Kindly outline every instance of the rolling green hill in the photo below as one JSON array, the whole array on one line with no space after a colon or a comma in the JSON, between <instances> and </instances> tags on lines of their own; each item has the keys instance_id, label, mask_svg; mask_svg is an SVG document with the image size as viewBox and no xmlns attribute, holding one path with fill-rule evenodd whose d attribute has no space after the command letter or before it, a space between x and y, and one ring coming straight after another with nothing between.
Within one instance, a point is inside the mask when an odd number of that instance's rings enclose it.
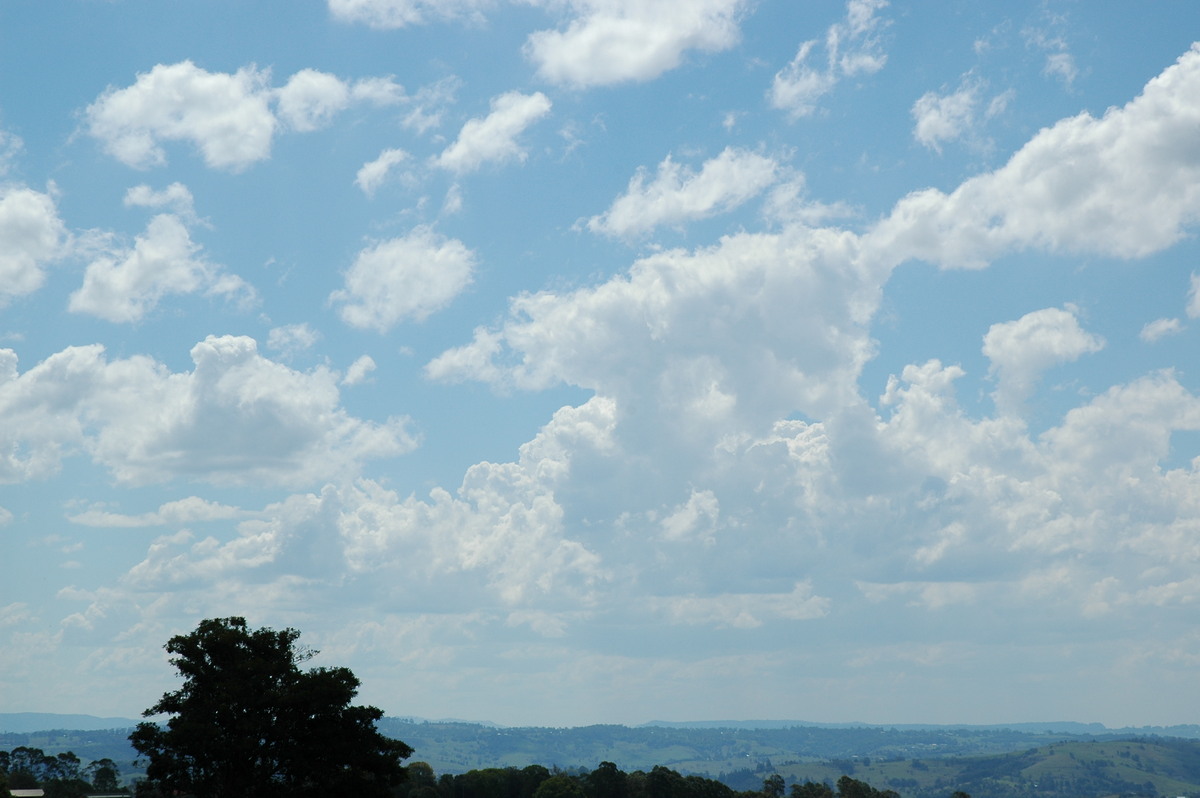
<instances>
[{"instance_id":1,"label":"rolling green hill","mask_svg":"<svg viewBox=\"0 0 1200 798\"><path fill-rule=\"evenodd\" d=\"M418 722L384 717L380 730L411 745L416 751L411 760L427 762L437 774L458 774L472 770L539 765L567 770L595 768L602 761L612 762L627 773L662 765L682 773L718 778L737 790L758 790L767 776L777 772L790 784L812 781L833 783L846 774L882 789L893 789L906 798L944 798L959 789L977 798L1088 798L1092 796L1184 796L1200 798L1200 740L1161 736L1092 735L1042 728L1032 731L974 727L829 727L737 728L658 726L596 726L569 728L508 728L459 722ZM37 747L53 754L71 749L86 761L109 756L126 776L137 772L125 729L85 731L61 730L24 733L0 733L0 748Z\"/></svg>"}]
</instances>

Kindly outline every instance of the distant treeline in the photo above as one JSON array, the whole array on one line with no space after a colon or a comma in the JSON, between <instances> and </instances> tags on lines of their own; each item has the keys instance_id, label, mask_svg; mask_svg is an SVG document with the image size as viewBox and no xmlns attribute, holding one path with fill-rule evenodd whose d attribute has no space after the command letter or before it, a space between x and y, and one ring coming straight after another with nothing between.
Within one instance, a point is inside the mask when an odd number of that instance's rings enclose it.
<instances>
[{"instance_id":1,"label":"distant treeline","mask_svg":"<svg viewBox=\"0 0 1200 798\"><path fill-rule=\"evenodd\" d=\"M8 798L10 790L29 790L42 789L47 798L78 798L95 793L111 794L121 792L119 767L110 759L104 758L84 764L78 756L69 751L53 755L36 748L20 746L8 751L0 750L0 798Z\"/></svg>"},{"instance_id":2,"label":"distant treeline","mask_svg":"<svg viewBox=\"0 0 1200 798\"><path fill-rule=\"evenodd\" d=\"M426 762L413 762L408 767L408 779L397 792L396 798L784 798L786 785L782 777L775 773L764 780L760 790L738 791L719 781L696 775L685 775L664 766L655 766L648 771L623 772L613 762L603 762L595 769L552 770L540 765L472 770L462 774L444 774L439 778ZM792 785L790 798L900 798L899 794L890 790L877 790L865 782L844 775L834 784L811 782ZM959 792L958 798L970 798Z\"/></svg>"}]
</instances>

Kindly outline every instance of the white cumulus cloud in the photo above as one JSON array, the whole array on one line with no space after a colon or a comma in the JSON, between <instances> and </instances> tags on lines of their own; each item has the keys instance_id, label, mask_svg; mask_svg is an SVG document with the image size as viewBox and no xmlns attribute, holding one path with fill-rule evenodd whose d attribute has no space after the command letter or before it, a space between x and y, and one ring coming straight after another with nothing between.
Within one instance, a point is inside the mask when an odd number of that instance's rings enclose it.
<instances>
[{"instance_id":1,"label":"white cumulus cloud","mask_svg":"<svg viewBox=\"0 0 1200 798\"><path fill-rule=\"evenodd\" d=\"M71 294L68 309L118 323L139 321L165 297L199 292L245 298L253 296L253 290L238 277L223 272L220 267L200 257L200 246L194 243L185 224L175 214L161 214L152 218L143 234L138 236L131 247L119 249L94 260L87 266L82 286Z\"/></svg>"},{"instance_id":2,"label":"white cumulus cloud","mask_svg":"<svg viewBox=\"0 0 1200 798\"><path fill-rule=\"evenodd\" d=\"M27 295L39 289L45 280L44 266L65 254L69 237L65 226L58 214L55 200L51 195L22 186L0 186L0 308L14 297Z\"/></svg>"},{"instance_id":3,"label":"white cumulus cloud","mask_svg":"<svg viewBox=\"0 0 1200 798\"><path fill-rule=\"evenodd\" d=\"M1154 342L1164 337L1182 332L1183 328L1182 322L1176 318L1160 318L1145 324L1139 334L1139 338L1146 342Z\"/></svg>"},{"instance_id":4,"label":"white cumulus cloud","mask_svg":"<svg viewBox=\"0 0 1200 798\"><path fill-rule=\"evenodd\" d=\"M352 326L384 332L403 320L420 321L446 306L472 282L477 256L460 241L443 237L427 226L419 226L405 236L381 242L361 252L345 275L345 288L332 293L330 300L341 305L339 312L344 321Z\"/></svg>"},{"instance_id":5,"label":"white cumulus cloud","mask_svg":"<svg viewBox=\"0 0 1200 798\"><path fill-rule=\"evenodd\" d=\"M647 173L642 169L632 178L626 193L619 197L605 213L588 219L587 227L594 232L623 237L644 234L661 225L670 225L705 217L735 208L762 192L777 179L779 166L773 159L750 151L729 147L716 157L705 162L698 173L686 166L677 163L669 156L660 163L653 179L647 182Z\"/></svg>"},{"instance_id":6,"label":"white cumulus cloud","mask_svg":"<svg viewBox=\"0 0 1200 798\"><path fill-rule=\"evenodd\" d=\"M877 13L888 5L887 0L848 0L845 19L828 27L823 44L825 59L824 64L812 65L810 59L821 42L815 39L802 42L790 63L775 75L768 96L773 107L786 111L794 118L808 116L816 110L818 100L833 89L843 77L875 73L883 68L887 59L879 39L879 32L885 23Z\"/></svg>"},{"instance_id":7,"label":"white cumulus cloud","mask_svg":"<svg viewBox=\"0 0 1200 798\"><path fill-rule=\"evenodd\" d=\"M1195 46L1177 62L1149 82L1139 97L1096 118L1085 112L1040 131L1001 168L969 179L949 194L931 188L905 196L872 232L867 243L882 261L894 263L917 257L946 267L979 268L1003 252L1035 247L1052 252L1092 252L1127 258L1144 256L1173 244L1183 235L1183 227L1200 217L1200 149L1191 133L1200 123L1200 46Z\"/></svg>"},{"instance_id":8,"label":"white cumulus cloud","mask_svg":"<svg viewBox=\"0 0 1200 798\"><path fill-rule=\"evenodd\" d=\"M209 72L188 61L168 65L157 65L147 73L139 74L133 87L108 90L85 110L90 134L100 140L108 153L127 165L139 168L163 165L167 160L160 141L188 141L199 148L209 166L237 171L268 157L277 122L269 106L269 73L249 65L232 74Z\"/></svg>"},{"instance_id":9,"label":"white cumulus cloud","mask_svg":"<svg viewBox=\"0 0 1200 798\"><path fill-rule=\"evenodd\" d=\"M121 482L139 484L181 479L223 484L300 484L353 472L364 459L400 455L416 446L404 418L390 418L381 425L352 417L340 407L336 373L324 368L301 373L259 355L254 340L240 336L210 337L191 349L194 370L175 374L145 355L108 361L101 346L69 347L21 374L13 351L0 349L0 413L12 423L0 431L0 481L22 481L54 472L66 455L86 453Z\"/></svg>"},{"instance_id":10,"label":"white cumulus cloud","mask_svg":"<svg viewBox=\"0 0 1200 798\"><path fill-rule=\"evenodd\" d=\"M1022 402L1030 396L1043 372L1054 365L1073 361L1086 354L1097 352L1104 347L1104 340L1080 328L1074 307L1063 308L1048 308L1029 313L1017 320L992 325L984 338L983 353L991 362L991 371L997 380L997 388L993 395L999 410L1005 413L1017 413Z\"/></svg>"},{"instance_id":11,"label":"white cumulus cloud","mask_svg":"<svg viewBox=\"0 0 1200 798\"><path fill-rule=\"evenodd\" d=\"M515 140L526 128L548 114L551 108L551 101L542 92L526 95L513 91L494 97L490 103L491 111L486 117L470 119L462 128L456 140L434 160L436 165L460 174L476 170L486 163L525 159L526 153Z\"/></svg>"},{"instance_id":12,"label":"white cumulus cloud","mask_svg":"<svg viewBox=\"0 0 1200 798\"><path fill-rule=\"evenodd\" d=\"M409 154L401 149L390 148L382 151L375 160L366 163L357 171L355 183L368 197L373 197L376 191L385 181L393 168L409 159Z\"/></svg>"},{"instance_id":13,"label":"white cumulus cloud","mask_svg":"<svg viewBox=\"0 0 1200 798\"><path fill-rule=\"evenodd\" d=\"M746 0L569 0L567 5L575 15L563 30L538 31L529 35L524 52L537 66L539 76L553 83L581 87L650 80L680 65L687 50L716 52L728 49L739 41L738 19L747 6Z\"/></svg>"},{"instance_id":14,"label":"white cumulus cloud","mask_svg":"<svg viewBox=\"0 0 1200 798\"><path fill-rule=\"evenodd\" d=\"M208 71L187 60L171 65L158 64L148 72L139 74L133 86L108 89L85 110L88 133L100 141L105 151L126 165L141 169L163 165L168 161L162 142L186 141L198 149L209 167L237 172L269 157L274 137L281 123L297 131L310 131L326 125L334 115L358 100L379 105L402 101L404 90L388 78L366 78L352 85L333 75L306 68L294 74L280 90L270 88L271 71L249 65L232 74Z\"/></svg>"}]
</instances>

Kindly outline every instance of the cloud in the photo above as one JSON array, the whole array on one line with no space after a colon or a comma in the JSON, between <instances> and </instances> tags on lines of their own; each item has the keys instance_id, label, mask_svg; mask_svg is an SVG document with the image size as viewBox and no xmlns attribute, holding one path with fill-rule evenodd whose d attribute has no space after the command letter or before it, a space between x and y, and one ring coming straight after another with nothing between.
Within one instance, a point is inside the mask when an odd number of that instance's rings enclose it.
<instances>
[{"instance_id":1,"label":"cloud","mask_svg":"<svg viewBox=\"0 0 1200 798\"><path fill-rule=\"evenodd\" d=\"M109 89L85 110L90 134L100 140L108 153L130 167L145 168L166 164L166 155L158 142L187 140L199 148L208 166L238 171L268 156L277 122L269 107L268 73L249 65L232 74L210 73L187 60L173 65L156 65L150 72L139 74L135 85L124 89Z\"/></svg>"},{"instance_id":2,"label":"cloud","mask_svg":"<svg viewBox=\"0 0 1200 798\"><path fill-rule=\"evenodd\" d=\"M283 88L279 89L277 96L278 116L293 129L301 132L315 130L328 124L334 115L346 108L349 103L349 91L345 84L335 76L312 69L304 69L294 74Z\"/></svg>"},{"instance_id":3,"label":"cloud","mask_svg":"<svg viewBox=\"0 0 1200 798\"><path fill-rule=\"evenodd\" d=\"M1141 95L1121 108L1112 108L1098 119L1085 112L1040 131L1001 168L967 180L948 195L934 188L915 192L898 202L890 215L871 231L866 245L884 261L896 263L918 257L946 268L980 268L1001 253L1033 247L1055 253L1091 252L1126 258L1145 256L1175 243L1183 234L1183 227L1200 217L1200 147L1194 147L1190 133L1200 122L1200 48L1194 47L1174 64L1148 83Z\"/></svg>"},{"instance_id":4,"label":"cloud","mask_svg":"<svg viewBox=\"0 0 1200 798\"><path fill-rule=\"evenodd\" d=\"M295 131L308 132L327 126L335 115L349 107L353 101L366 101L376 105L388 105L401 102L404 98L403 88L388 78L364 79L351 86L333 75L312 69L303 69L291 76L285 86L276 92L278 117Z\"/></svg>"},{"instance_id":5,"label":"cloud","mask_svg":"<svg viewBox=\"0 0 1200 798\"><path fill-rule=\"evenodd\" d=\"M422 87L408 101L410 107L402 120L402 124L405 128L410 129L421 135L434 128L440 126L445 109L454 103L456 94L463 82L455 76L449 76Z\"/></svg>"},{"instance_id":6,"label":"cloud","mask_svg":"<svg viewBox=\"0 0 1200 798\"><path fill-rule=\"evenodd\" d=\"M1200 274L1193 274L1190 279L1190 285L1187 297L1186 313L1189 318L1200 318Z\"/></svg>"},{"instance_id":7,"label":"cloud","mask_svg":"<svg viewBox=\"0 0 1200 798\"><path fill-rule=\"evenodd\" d=\"M1099 351L1104 345L1103 339L1084 331L1079 325L1075 307L1068 306L1064 309L1049 308L1032 312L1015 321L993 324L984 337L983 353L991 362L990 373L996 377L998 385L993 396L1000 411L1004 413L1017 413L1021 405L1032 393L1042 373L1052 366L1076 360L1083 355Z\"/></svg>"},{"instance_id":8,"label":"cloud","mask_svg":"<svg viewBox=\"0 0 1200 798\"><path fill-rule=\"evenodd\" d=\"M1183 330L1183 326L1179 319L1173 318L1160 318L1144 325L1138 337L1145 342L1151 343L1169 335L1179 334Z\"/></svg>"},{"instance_id":9,"label":"cloud","mask_svg":"<svg viewBox=\"0 0 1200 798\"><path fill-rule=\"evenodd\" d=\"M244 517L247 513L235 507L192 496L163 504L155 511L134 516L109 512L101 508L94 508L68 517L69 522L83 526L109 528L134 528L160 526L186 525L202 522L223 521Z\"/></svg>"},{"instance_id":10,"label":"cloud","mask_svg":"<svg viewBox=\"0 0 1200 798\"><path fill-rule=\"evenodd\" d=\"M23 148L24 144L21 138L1 128L0 129L0 177L4 177L11 168L12 163Z\"/></svg>"},{"instance_id":11,"label":"cloud","mask_svg":"<svg viewBox=\"0 0 1200 798\"><path fill-rule=\"evenodd\" d=\"M1042 72L1045 76L1058 78L1069 89L1078 75L1078 69L1072 56L1064 32L1068 27L1066 15L1052 13L1044 9L1039 24L1026 26L1021 32L1027 47L1043 52L1046 56Z\"/></svg>"},{"instance_id":12,"label":"cloud","mask_svg":"<svg viewBox=\"0 0 1200 798\"><path fill-rule=\"evenodd\" d=\"M45 279L44 266L66 254L69 238L65 225L59 217L55 201L50 194L39 192L23 186L0 184L0 303L1 308L14 298L32 293L41 287Z\"/></svg>"},{"instance_id":13,"label":"cloud","mask_svg":"<svg viewBox=\"0 0 1200 798\"><path fill-rule=\"evenodd\" d=\"M373 197L376 191L386 179L389 173L393 168L409 159L409 154L401 149L384 149L375 160L364 164L358 171L356 175L355 184L369 197Z\"/></svg>"},{"instance_id":14,"label":"cloud","mask_svg":"<svg viewBox=\"0 0 1200 798\"><path fill-rule=\"evenodd\" d=\"M233 74L208 72L189 61L168 65L158 64L147 73L139 74L133 86L120 89L110 88L84 110L89 134L100 141L105 151L126 165L141 169L164 165L168 160L162 142L185 141L198 148L209 167L238 172L268 157L280 122L297 131L311 131L323 126L337 113L356 101L384 104L401 101L403 90L387 78L368 78L350 86L335 76L309 69L299 71L279 90L270 89L270 71L247 65ZM277 101L279 117L270 107Z\"/></svg>"},{"instance_id":15,"label":"cloud","mask_svg":"<svg viewBox=\"0 0 1200 798\"><path fill-rule=\"evenodd\" d=\"M692 493L687 502L676 508L674 512L662 520L661 525L664 538L672 541L700 540L710 544L714 543L713 535L720 516L719 500L711 490L697 491L693 489Z\"/></svg>"},{"instance_id":16,"label":"cloud","mask_svg":"<svg viewBox=\"0 0 1200 798\"><path fill-rule=\"evenodd\" d=\"M941 153L941 143L956 140L971 130L974 124L975 109L979 100L979 86L975 84L963 84L956 91L943 95L927 92L915 102L912 108L915 125L913 135L922 145Z\"/></svg>"},{"instance_id":17,"label":"cloud","mask_svg":"<svg viewBox=\"0 0 1200 798\"><path fill-rule=\"evenodd\" d=\"M563 30L543 30L530 34L524 49L526 56L537 65L538 76L553 83L580 88L652 79L679 66L686 51L717 52L731 48L739 41L738 19L747 6L744 0L569 0L568 5L576 15Z\"/></svg>"},{"instance_id":18,"label":"cloud","mask_svg":"<svg viewBox=\"0 0 1200 798\"><path fill-rule=\"evenodd\" d=\"M446 148L434 161L435 165L460 174L473 171L490 162L502 162L514 159L524 161L526 154L515 139L529 126L549 113L552 103L540 91L529 96L516 92L509 92L491 99L491 110L487 117L470 119L462 128L455 142Z\"/></svg>"},{"instance_id":19,"label":"cloud","mask_svg":"<svg viewBox=\"0 0 1200 798\"><path fill-rule=\"evenodd\" d=\"M66 348L20 375L13 351L0 349L0 413L12 423L1 432L0 482L21 482L53 474L65 456L86 453L122 483L143 484L179 479L221 484L305 484L314 480L353 472L363 460L400 455L416 446L404 418L390 418L382 424L356 419L339 406L335 374L323 368L300 373L260 356L252 338L210 337L191 349L194 371L175 374L144 355L108 362L100 345Z\"/></svg>"},{"instance_id":20,"label":"cloud","mask_svg":"<svg viewBox=\"0 0 1200 798\"><path fill-rule=\"evenodd\" d=\"M803 42L791 62L775 75L768 96L773 107L787 111L792 118L807 116L815 112L817 101L832 90L843 77L876 73L884 67L887 58L880 45L878 32L886 23L876 14L889 4L885 0L847 0L845 20L830 26L824 39L825 63L822 67L810 66L809 60L819 43L816 39Z\"/></svg>"},{"instance_id":21,"label":"cloud","mask_svg":"<svg viewBox=\"0 0 1200 798\"><path fill-rule=\"evenodd\" d=\"M1072 54L1065 52L1047 54L1044 70L1044 74L1059 78L1065 85L1070 86L1079 74Z\"/></svg>"},{"instance_id":22,"label":"cloud","mask_svg":"<svg viewBox=\"0 0 1200 798\"><path fill-rule=\"evenodd\" d=\"M878 301L884 275L859 262L856 236L840 231L791 227L779 234L739 234L723 238L718 245L691 253L675 249L640 259L627 272L596 286L563 293L544 291L513 298L507 318L495 329L478 329L472 343L444 352L425 367L430 377L445 380L475 379L527 389L542 389L564 382L614 399L634 438L641 435L703 447L723 435L736 436L748 428L758 429L797 410L816 415L856 401L858 371L874 352L865 326Z\"/></svg>"},{"instance_id":23,"label":"cloud","mask_svg":"<svg viewBox=\"0 0 1200 798\"><path fill-rule=\"evenodd\" d=\"M426 226L419 226L403 237L387 240L362 251L345 275L345 288L331 294L330 301L341 305L339 312L344 321L354 327L385 332L397 323L407 320L420 321L446 306L472 282L477 256L458 240L445 238Z\"/></svg>"},{"instance_id":24,"label":"cloud","mask_svg":"<svg viewBox=\"0 0 1200 798\"><path fill-rule=\"evenodd\" d=\"M362 355L353 362L346 372L341 384L349 386L361 384L370 379L369 376L377 367L374 359L367 355Z\"/></svg>"},{"instance_id":25,"label":"cloud","mask_svg":"<svg viewBox=\"0 0 1200 798\"><path fill-rule=\"evenodd\" d=\"M143 184L131 188L126 192L124 203L126 207L168 208L181 219L190 222L195 222L194 199L189 189L181 183L176 182L161 191L155 191L147 185Z\"/></svg>"},{"instance_id":26,"label":"cloud","mask_svg":"<svg viewBox=\"0 0 1200 798\"><path fill-rule=\"evenodd\" d=\"M361 23L377 29L397 29L412 25L423 24L436 20L466 19L470 21L482 20L482 11L494 4L489 0L328 0L328 6L332 16L342 22Z\"/></svg>"},{"instance_id":27,"label":"cloud","mask_svg":"<svg viewBox=\"0 0 1200 798\"><path fill-rule=\"evenodd\" d=\"M798 582L790 593L770 594L733 594L677 597L652 603L677 623L746 629L762 626L764 617L794 620L810 620L825 616L832 602L827 598L813 595L811 584Z\"/></svg>"},{"instance_id":28,"label":"cloud","mask_svg":"<svg viewBox=\"0 0 1200 798\"><path fill-rule=\"evenodd\" d=\"M555 497L555 490L571 477L575 460L585 458L588 452L605 451L611 444L612 404L595 398L579 408L562 408L534 439L522 446L516 463L479 463L468 470L456 495L435 488L427 500L403 499L374 485L364 485L356 500L357 508L343 515L339 525L348 563L353 571L386 573L391 565L401 562L424 562L429 576L458 573L485 581L492 602L498 599L505 606L538 606L551 599L551 606L582 601L607 577L596 554L569 536L563 524L564 511ZM468 594L479 592L464 586Z\"/></svg>"},{"instance_id":29,"label":"cloud","mask_svg":"<svg viewBox=\"0 0 1200 798\"><path fill-rule=\"evenodd\" d=\"M210 295L249 298L254 296L254 290L237 276L222 272L221 268L198 256L201 248L193 242L183 221L173 214L160 214L151 219L144 233L136 238L132 247L117 249L92 261L86 269L83 285L70 295L69 308L72 312L88 314L116 323L139 321L166 296L204 292Z\"/></svg>"},{"instance_id":30,"label":"cloud","mask_svg":"<svg viewBox=\"0 0 1200 798\"><path fill-rule=\"evenodd\" d=\"M670 225L703 218L738 207L760 193L777 179L779 166L773 159L745 150L728 147L716 157L705 162L698 175L691 169L676 163L669 156L660 163L654 179L648 183L645 170L641 170L631 179L627 191L603 214L590 218L586 226L594 232L620 237L628 237L647 233L660 225Z\"/></svg>"},{"instance_id":31,"label":"cloud","mask_svg":"<svg viewBox=\"0 0 1200 798\"><path fill-rule=\"evenodd\" d=\"M321 335L306 322L272 328L268 333L267 348L288 357L315 346Z\"/></svg>"}]
</instances>

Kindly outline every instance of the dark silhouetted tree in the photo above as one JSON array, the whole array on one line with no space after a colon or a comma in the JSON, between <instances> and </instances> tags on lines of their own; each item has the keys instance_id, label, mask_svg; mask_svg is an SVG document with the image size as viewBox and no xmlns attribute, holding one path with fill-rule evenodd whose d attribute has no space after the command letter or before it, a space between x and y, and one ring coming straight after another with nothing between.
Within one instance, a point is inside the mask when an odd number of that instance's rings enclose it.
<instances>
[{"instance_id":1,"label":"dark silhouetted tree","mask_svg":"<svg viewBox=\"0 0 1200 798\"><path fill-rule=\"evenodd\" d=\"M808 781L801 784L797 783L792 785L790 794L791 798L834 798L835 794L833 790L828 784Z\"/></svg>"},{"instance_id":2,"label":"dark silhouetted tree","mask_svg":"<svg viewBox=\"0 0 1200 798\"><path fill-rule=\"evenodd\" d=\"M375 727L383 712L375 707L349 705L361 683L348 668L300 668L315 652L296 648L297 630L248 629L243 617L202 620L194 632L172 637L165 646L184 681L181 689L166 693L144 716L169 715L165 725L141 722L129 739L147 762L147 788L158 788L163 793L200 798L309 798L348 795L365 798L388 796L405 775L402 761L413 752L405 743L382 736Z\"/></svg>"},{"instance_id":3,"label":"dark silhouetted tree","mask_svg":"<svg viewBox=\"0 0 1200 798\"><path fill-rule=\"evenodd\" d=\"M85 777L90 780L93 789L97 792L110 793L115 792L120 788L119 781L120 775L118 766L111 758L103 758L92 762L85 768L84 773Z\"/></svg>"}]
</instances>

